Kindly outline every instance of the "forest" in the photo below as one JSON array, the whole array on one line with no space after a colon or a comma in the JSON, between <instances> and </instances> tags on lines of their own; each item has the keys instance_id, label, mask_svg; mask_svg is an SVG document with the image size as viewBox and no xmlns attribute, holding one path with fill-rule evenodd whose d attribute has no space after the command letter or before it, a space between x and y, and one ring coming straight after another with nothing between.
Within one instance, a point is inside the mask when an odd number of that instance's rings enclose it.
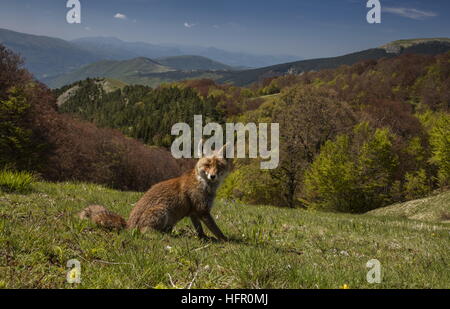
<instances>
[{"instance_id":1,"label":"forest","mask_svg":"<svg viewBox=\"0 0 450 309\"><path fill-rule=\"evenodd\" d=\"M89 79L52 91L38 82L22 68L20 58L4 48L0 48L0 147L0 168L6 169L32 171L44 179L52 181L72 180L104 184L117 189L143 191L156 182L173 177L192 166L192 161L175 161L167 150L174 138L170 133L172 125L179 122L191 123L194 115L201 114L207 122L274 122L280 124L280 167L271 171L260 170L258 160L234 160L235 168L218 193L220 198L249 204L311 209L352 213L361 213L395 203L427 196L437 190L448 190L450 180L450 52L436 56L406 54L398 57L363 61L351 66L299 74L291 74L262 80L247 87L219 84L207 79L168 83L155 88L131 85L112 91L106 91L96 79ZM56 100L72 89L72 93L59 106Z\"/></svg>"}]
</instances>

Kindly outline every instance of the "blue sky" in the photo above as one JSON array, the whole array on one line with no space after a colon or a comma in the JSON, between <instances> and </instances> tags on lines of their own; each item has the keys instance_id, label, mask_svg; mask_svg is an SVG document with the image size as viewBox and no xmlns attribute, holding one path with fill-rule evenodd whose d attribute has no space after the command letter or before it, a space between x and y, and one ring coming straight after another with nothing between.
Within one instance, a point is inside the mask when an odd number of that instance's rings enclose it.
<instances>
[{"instance_id":1,"label":"blue sky","mask_svg":"<svg viewBox=\"0 0 450 309\"><path fill-rule=\"evenodd\" d=\"M306 58L333 56L381 45L392 40L421 37L450 37L450 0L381 0L383 11L381 24L372 25L367 23L366 16L368 10L366 6L367 0L283 0L272 1L262 0L80 0L82 7L82 25L66 24L66 0L0 0L0 27L27 33L46 35L68 39L90 36L112 36L129 41L141 41L158 44L166 43L201 46L211 46L233 51L240 51L261 54L288 54Z\"/></svg>"}]
</instances>

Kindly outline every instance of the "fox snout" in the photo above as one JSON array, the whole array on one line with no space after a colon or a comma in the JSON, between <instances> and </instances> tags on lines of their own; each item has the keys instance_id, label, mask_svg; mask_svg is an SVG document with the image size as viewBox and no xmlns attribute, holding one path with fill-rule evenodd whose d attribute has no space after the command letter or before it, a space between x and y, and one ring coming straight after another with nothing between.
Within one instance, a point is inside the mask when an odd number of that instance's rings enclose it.
<instances>
[{"instance_id":1,"label":"fox snout","mask_svg":"<svg viewBox=\"0 0 450 309\"><path fill-rule=\"evenodd\" d=\"M206 172L207 179L213 181L215 181L217 178L217 174L215 173L210 173Z\"/></svg>"},{"instance_id":2,"label":"fox snout","mask_svg":"<svg viewBox=\"0 0 450 309\"><path fill-rule=\"evenodd\" d=\"M228 164L226 160L221 158L213 157L207 157L209 158L204 158L200 160L197 164L197 174L206 181L210 183L214 183L219 182L225 175L228 168Z\"/></svg>"},{"instance_id":3,"label":"fox snout","mask_svg":"<svg viewBox=\"0 0 450 309\"><path fill-rule=\"evenodd\" d=\"M225 149L228 144L224 146L218 151L214 152L211 156L203 157L203 141L199 145L198 153L200 158L196 165L196 170L197 176L210 183L217 183L221 181L225 176L230 166L230 162L225 158L224 153Z\"/></svg>"},{"instance_id":4,"label":"fox snout","mask_svg":"<svg viewBox=\"0 0 450 309\"><path fill-rule=\"evenodd\" d=\"M218 180L219 178L218 172L216 170L200 168L199 171L200 176L209 182L214 182Z\"/></svg>"}]
</instances>

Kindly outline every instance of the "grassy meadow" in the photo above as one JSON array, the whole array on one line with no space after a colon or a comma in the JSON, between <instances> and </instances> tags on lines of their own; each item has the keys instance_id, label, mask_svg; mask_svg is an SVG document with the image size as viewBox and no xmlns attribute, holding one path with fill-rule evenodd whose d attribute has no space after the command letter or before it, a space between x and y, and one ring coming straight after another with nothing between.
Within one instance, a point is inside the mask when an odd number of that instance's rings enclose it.
<instances>
[{"instance_id":1,"label":"grassy meadow","mask_svg":"<svg viewBox=\"0 0 450 309\"><path fill-rule=\"evenodd\" d=\"M338 289L345 285L352 289L369 288L450 288L450 225L444 222L411 220L391 213L386 216L354 215L314 212L295 209L283 209L265 206L250 206L229 202L218 202L213 211L219 225L231 241L226 243L201 241L197 239L188 220L182 221L171 235L154 232L143 234L136 231L107 232L75 217L76 213L89 204L102 204L126 217L142 193L114 191L97 185L68 183L55 184L39 182L34 184L31 192L24 194L0 192L0 287L6 288L272 288L314 289L319 288ZM382 284L368 284L366 262L377 258L382 264ZM66 282L67 269L66 262L75 258L81 262L81 284L70 284Z\"/></svg>"}]
</instances>

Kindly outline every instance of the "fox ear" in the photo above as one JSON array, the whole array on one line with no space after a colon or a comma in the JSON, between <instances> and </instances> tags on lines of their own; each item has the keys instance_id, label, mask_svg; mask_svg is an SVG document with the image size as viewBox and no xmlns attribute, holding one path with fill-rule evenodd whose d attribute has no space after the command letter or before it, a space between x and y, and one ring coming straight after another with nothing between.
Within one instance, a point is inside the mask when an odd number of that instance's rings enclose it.
<instances>
[{"instance_id":1,"label":"fox ear","mask_svg":"<svg viewBox=\"0 0 450 309\"><path fill-rule=\"evenodd\" d=\"M226 150L229 145L229 143L226 144L219 150L215 153L216 156L220 158L226 158Z\"/></svg>"},{"instance_id":2,"label":"fox ear","mask_svg":"<svg viewBox=\"0 0 450 309\"><path fill-rule=\"evenodd\" d=\"M198 145L197 150L197 154L198 158L202 158L203 156L203 147L204 141L205 140L201 139Z\"/></svg>"}]
</instances>

